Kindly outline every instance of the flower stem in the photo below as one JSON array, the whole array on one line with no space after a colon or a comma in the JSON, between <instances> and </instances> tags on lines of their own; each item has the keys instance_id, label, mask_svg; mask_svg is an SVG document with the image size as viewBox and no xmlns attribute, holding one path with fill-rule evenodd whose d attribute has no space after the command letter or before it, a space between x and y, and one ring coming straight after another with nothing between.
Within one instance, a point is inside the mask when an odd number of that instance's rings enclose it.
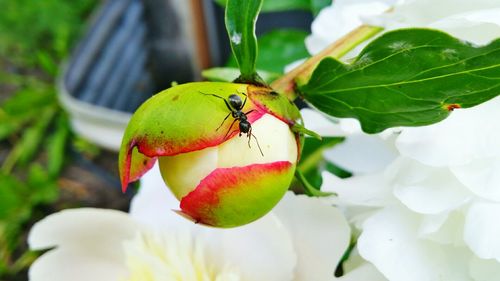
<instances>
[{"instance_id":1,"label":"flower stem","mask_svg":"<svg viewBox=\"0 0 500 281\"><path fill-rule=\"evenodd\" d=\"M364 41L372 37L384 29L380 27L362 25L330 45L325 49L319 53L313 56L297 67L283 76L276 80L270 86L276 91L286 95L290 100L294 100L297 96L295 90L297 83L305 83L312 73L317 65L322 59L327 57L340 58L355 47Z\"/></svg>"}]
</instances>

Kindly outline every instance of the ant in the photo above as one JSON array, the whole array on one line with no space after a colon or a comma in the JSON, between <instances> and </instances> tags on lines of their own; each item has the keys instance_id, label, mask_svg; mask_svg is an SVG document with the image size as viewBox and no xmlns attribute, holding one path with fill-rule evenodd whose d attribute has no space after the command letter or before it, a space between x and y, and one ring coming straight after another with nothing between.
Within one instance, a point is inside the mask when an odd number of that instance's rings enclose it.
<instances>
[{"instance_id":1,"label":"ant","mask_svg":"<svg viewBox=\"0 0 500 281\"><path fill-rule=\"evenodd\" d=\"M254 109L244 113L242 110L246 104L247 98L247 94L240 93L245 96L244 102L238 94L233 94L229 95L228 100L222 97L214 94L208 94L200 92L202 94L216 97L223 100L226 106L230 111L216 130L219 130L230 115L234 118L234 120L225 135L224 140L227 137L236 121L239 121L239 135L241 138L242 134L247 134L248 140L248 145L251 149L250 142L252 136L255 140L262 156L264 156L260 146L256 137L252 133L252 128L250 123L247 119L247 115L254 111Z\"/></svg>"}]
</instances>

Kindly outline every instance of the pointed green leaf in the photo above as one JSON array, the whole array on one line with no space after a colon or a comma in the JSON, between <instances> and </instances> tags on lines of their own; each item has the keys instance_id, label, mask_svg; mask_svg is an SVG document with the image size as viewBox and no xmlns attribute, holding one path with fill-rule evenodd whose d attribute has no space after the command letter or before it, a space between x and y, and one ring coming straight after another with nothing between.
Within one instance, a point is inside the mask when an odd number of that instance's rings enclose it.
<instances>
[{"instance_id":1,"label":"pointed green leaf","mask_svg":"<svg viewBox=\"0 0 500 281\"><path fill-rule=\"evenodd\" d=\"M226 7L225 18L226 27L230 41L230 44L234 55L238 63L243 81L254 81L257 77L256 71L257 43L255 32L255 25L257 17L262 5L263 0L229 0Z\"/></svg>"},{"instance_id":2,"label":"pointed green leaf","mask_svg":"<svg viewBox=\"0 0 500 281\"><path fill-rule=\"evenodd\" d=\"M444 119L455 109L475 106L500 94L500 40L496 40L488 45L480 47L458 40L442 32L428 29L405 29L387 33L369 44L352 63L347 65L331 58L321 61L306 84L299 87L305 99L320 110L332 116L357 118L361 122L363 130L368 133L376 133L388 128L398 126L420 126L435 123Z\"/></svg>"}]
</instances>

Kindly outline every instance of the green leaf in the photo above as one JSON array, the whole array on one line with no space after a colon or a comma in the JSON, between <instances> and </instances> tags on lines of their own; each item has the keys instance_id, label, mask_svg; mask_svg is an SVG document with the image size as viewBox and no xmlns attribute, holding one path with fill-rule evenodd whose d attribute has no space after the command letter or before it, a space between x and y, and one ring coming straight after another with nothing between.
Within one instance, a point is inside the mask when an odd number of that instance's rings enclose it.
<instances>
[{"instance_id":1,"label":"green leaf","mask_svg":"<svg viewBox=\"0 0 500 281\"><path fill-rule=\"evenodd\" d=\"M308 34L307 32L290 29L283 29L269 32L259 37L259 56L257 62L257 68L273 72L284 73L285 66L297 60L309 57L309 54L305 46L305 39Z\"/></svg>"},{"instance_id":2,"label":"green leaf","mask_svg":"<svg viewBox=\"0 0 500 281\"><path fill-rule=\"evenodd\" d=\"M328 58L321 61L306 84L298 87L304 98L318 109L330 115L338 117L353 117L360 120L363 130L368 133L376 133L388 128L398 126L420 126L435 123L444 119L455 109L475 106L500 94L500 40L495 41L486 46L478 47L456 39L442 32L428 29L405 29L386 33L368 45L351 64L346 65L332 58Z\"/></svg>"},{"instance_id":3,"label":"green leaf","mask_svg":"<svg viewBox=\"0 0 500 281\"><path fill-rule=\"evenodd\" d=\"M259 55L257 59L256 66L260 75L262 70L275 73L283 74L285 66L295 61L309 57L309 54L304 43L308 33L303 31L291 29L281 29L266 33L258 38L258 45ZM235 59L231 57L226 66L236 67L237 63Z\"/></svg>"},{"instance_id":4,"label":"green leaf","mask_svg":"<svg viewBox=\"0 0 500 281\"><path fill-rule=\"evenodd\" d=\"M24 165L31 161L33 157L37 154L39 147L45 136L46 131L51 122L56 110L55 108L46 108L41 114L34 124L34 125L26 129L23 134L19 142L15 146L6 159L1 167L4 172L9 172L14 166L17 163Z\"/></svg>"},{"instance_id":5,"label":"green leaf","mask_svg":"<svg viewBox=\"0 0 500 281\"><path fill-rule=\"evenodd\" d=\"M302 172L306 173L310 170L318 167L318 163L323 160L323 153L326 149L331 148L336 145L344 141L344 138L338 137L325 137L320 140L313 138L306 138L300 161L298 167Z\"/></svg>"},{"instance_id":6,"label":"green leaf","mask_svg":"<svg viewBox=\"0 0 500 281\"><path fill-rule=\"evenodd\" d=\"M13 176L5 174L0 171L0 206L2 206L0 209L0 220L7 220L18 216L26 201L26 196L29 196L29 190L27 186L18 180Z\"/></svg>"},{"instance_id":7,"label":"green leaf","mask_svg":"<svg viewBox=\"0 0 500 281\"><path fill-rule=\"evenodd\" d=\"M23 123L16 119L12 118L9 116L1 115L0 113L0 141L8 137L12 134L20 130L22 126Z\"/></svg>"},{"instance_id":8,"label":"green leaf","mask_svg":"<svg viewBox=\"0 0 500 281\"><path fill-rule=\"evenodd\" d=\"M311 6L310 2L321 1L332 1L330 0L264 0L262 7L262 12L275 12L291 10L309 10ZM220 5L225 6L227 1L228 0L214 0Z\"/></svg>"},{"instance_id":9,"label":"green leaf","mask_svg":"<svg viewBox=\"0 0 500 281\"><path fill-rule=\"evenodd\" d=\"M301 124L300 123L296 123L292 126L291 130L295 133L299 133L303 135L307 135L312 137L320 141L321 141L322 137L317 133L306 128Z\"/></svg>"},{"instance_id":10,"label":"green leaf","mask_svg":"<svg viewBox=\"0 0 500 281\"><path fill-rule=\"evenodd\" d=\"M262 0L229 0L226 7L225 18L226 27L230 41L231 48L239 66L241 74L241 79L244 81L255 81L257 79L256 69L257 47L257 41L255 33L255 25L258 14L262 5Z\"/></svg>"},{"instance_id":11,"label":"green leaf","mask_svg":"<svg viewBox=\"0 0 500 281\"><path fill-rule=\"evenodd\" d=\"M30 187L31 191L30 197L32 206L39 204L47 204L53 202L58 198L59 192L57 184L44 169L40 164L34 162L30 167L28 175L28 183Z\"/></svg>"},{"instance_id":12,"label":"green leaf","mask_svg":"<svg viewBox=\"0 0 500 281\"><path fill-rule=\"evenodd\" d=\"M310 8L314 15L316 15L324 8L332 4L332 0L310 0Z\"/></svg>"},{"instance_id":13,"label":"green leaf","mask_svg":"<svg viewBox=\"0 0 500 281\"><path fill-rule=\"evenodd\" d=\"M28 186L18 180L13 176L5 174L0 171L0 251L0 256L9 255L11 251L13 251L19 242L19 231L22 224L24 222L30 217L31 211L31 207L29 198L30 194Z\"/></svg>"},{"instance_id":14,"label":"green leaf","mask_svg":"<svg viewBox=\"0 0 500 281\"><path fill-rule=\"evenodd\" d=\"M56 126L55 130L52 134L47 140L47 166L48 172L51 177L56 177L61 170L64 162L66 145L70 130L69 129L69 124L66 114L62 113L57 116L56 122Z\"/></svg>"},{"instance_id":15,"label":"green leaf","mask_svg":"<svg viewBox=\"0 0 500 281\"><path fill-rule=\"evenodd\" d=\"M321 191L310 184L307 179L300 170L297 169L295 173L295 178L301 183L304 188L304 192L309 196L320 197L324 197L334 195L336 194L332 192L325 192Z\"/></svg>"},{"instance_id":16,"label":"green leaf","mask_svg":"<svg viewBox=\"0 0 500 281\"><path fill-rule=\"evenodd\" d=\"M216 67L208 69L202 71L202 76L207 79L211 81L218 82L231 82L237 79L240 74L239 69L232 67ZM275 73L262 70L257 70L258 74L266 83L270 83L280 77L280 73Z\"/></svg>"},{"instance_id":17,"label":"green leaf","mask_svg":"<svg viewBox=\"0 0 500 281\"><path fill-rule=\"evenodd\" d=\"M18 92L14 95L5 101L1 106L5 114L15 117L20 117L28 115L30 116L34 115L33 113L34 111L36 115L40 113L38 111L48 106L53 106L57 103L57 99L55 93L51 90L45 88L44 89L45 85L34 85L30 85L30 87L22 90Z\"/></svg>"},{"instance_id":18,"label":"green leaf","mask_svg":"<svg viewBox=\"0 0 500 281\"><path fill-rule=\"evenodd\" d=\"M325 170L330 171L329 168L333 164L329 162L325 159L323 155L325 150L331 148L339 143L343 142L344 138L336 137L325 137L320 140L313 138L306 138L304 143L300 161L297 168L303 175L307 180L310 185L319 190L321 186L322 182L322 177L321 173Z\"/></svg>"}]
</instances>

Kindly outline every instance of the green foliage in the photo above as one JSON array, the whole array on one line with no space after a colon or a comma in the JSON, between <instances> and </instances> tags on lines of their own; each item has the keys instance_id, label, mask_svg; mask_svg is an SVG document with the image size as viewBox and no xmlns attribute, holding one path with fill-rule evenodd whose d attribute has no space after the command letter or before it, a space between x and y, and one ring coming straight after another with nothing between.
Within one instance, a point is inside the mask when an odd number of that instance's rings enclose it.
<instances>
[{"instance_id":1,"label":"green foliage","mask_svg":"<svg viewBox=\"0 0 500 281\"><path fill-rule=\"evenodd\" d=\"M36 65L40 66L50 74L55 72L57 63L68 54L70 44L76 39L80 32L82 25L82 18L86 18L91 10L97 2L97 0L82 0L70 1L48 0L41 1L25 0L18 0L14 1L6 0L0 0L0 10L3 14L0 18L0 54L3 55L9 54L10 59L13 59L23 64Z\"/></svg>"},{"instance_id":2,"label":"green foliage","mask_svg":"<svg viewBox=\"0 0 500 281\"><path fill-rule=\"evenodd\" d=\"M257 41L255 33L255 25L263 0L231 0L226 4L225 19L226 27L230 41L231 48L239 67L241 73L240 80L248 82L255 82L259 80L256 71L257 47Z\"/></svg>"},{"instance_id":3,"label":"green foliage","mask_svg":"<svg viewBox=\"0 0 500 281\"><path fill-rule=\"evenodd\" d=\"M258 38L258 45L259 55L256 62L257 73L265 82L269 84L278 78L283 74L285 66L295 61L308 57L309 55L305 47L304 41L307 33L302 31L290 29L281 29L266 33ZM225 67L210 68L202 72L203 77L211 81L231 82L237 79L240 73L237 68L238 64L235 58L231 57L228 61Z\"/></svg>"},{"instance_id":4,"label":"green foliage","mask_svg":"<svg viewBox=\"0 0 500 281\"><path fill-rule=\"evenodd\" d=\"M0 212L0 274L7 272L12 273L12 266L16 261L13 254L17 248L22 244L24 236L19 235L23 227L33 214L33 206L50 203L54 201L58 195L58 191L57 186L53 179L47 176L47 173L40 164L35 163L30 166L26 180L22 181L11 175L0 172Z\"/></svg>"},{"instance_id":5,"label":"green foliage","mask_svg":"<svg viewBox=\"0 0 500 281\"><path fill-rule=\"evenodd\" d=\"M48 0L40 1L22 0L16 1L0 0L0 60L0 82L2 89L0 107L0 162L0 276L13 276L18 272L26 268L34 258L33 252L25 252L25 232L30 223L39 211L38 206L53 203L58 197L57 181L67 155L67 144L72 138L67 117L58 104L53 82L60 62L69 52L69 48L81 32L85 19L98 0L80 0L68 1Z\"/></svg>"},{"instance_id":6,"label":"green foliage","mask_svg":"<svg viewBox=\"0 0 500 281\"><path fill-rule=\"evenodd\" d=\"M336 117L353 117L360 120L363 130L368 133L376 133L388 128L398 126L420 126L435 123L444 119L456 108L472 107L488 100L500 94L500 40L495 41L486 46L478 47L458 40L440 31L424 29L407 29L386 33L367 46L351 64L346 65L332 58L327 58L321 61L306 84L299 87L303 97L321 111Z\"/></svg>"},{"instance_id":7,"label":"green foliage","mask_svg":"<svg viewBox=\"0 0 500 281\"><path fill-rule=\"evenodd\" d=\"M323 171L327 171L343 178L352 176L351 174L337 166L323 157L325 150L329 149L343 142L345 138L337 137L324 137L320 140L314 138L306 137L300 160L297 169L301 173L299 180L302 184L306 193L312 196L318 196L314 191L319 191L322 183L322 178L321 174Z\"/></svg>"},{"instance_id":8,"label":"green foliage","mask_svg":"<svg viewBox=\"0 0 500 281\"><path fill-rule=\"evenodd\" d=\"M64 163L66 147L67 147L67 141L70 135L69 122L66 114L60 114L56 120L54 130L50 136L46 140L45 146L47 149L47 155L50 155L47 159L47 169L48 175L53 177L57 177L62 169Z\"/></svg>"},{"instance_id":9,"label":"green foliage","mask_svg":"<svg viewBox=\"0 0 500 281\"><path fill-rule=\"evenodd\" d=\"M283 74L285 66L295 61L309 57L309 54L304 43L305 39L308 34L307 32L291 29L281 29L266 33L259 37L258 46L258 57L256 63L256 68L260 71L262 70L267 72ZM233 58L230 59L226 65L230 67L236 67L238 62Z\"/></svg>"},{"instance_id":10,"label":"green foliage","mask_svg":"<svg viewBox=\"0 0 500 281\"><path fill-rule=\"evenodd\" d=\"M310 8L314 15L316 15L324 8L332 4L332 0L310 0Z\"/></svg>"},{"instance_id":11,"label":"green foliage","mask_svg":"<svg viewBox=\"0 0 500 281\"><path fill-rule=\"evenodd\" d=\"M296 170L295 173L295 179L301 183L303 188L304 193L309 196L318 197L324 197L328 196L335 195L335 193L329 192L324 192L314 186L308 181L306 177L300 170Z\"/></svg>"},{"instance_id":12,"label":"green foliage","mask_svg":"<svg viewBox=\"0 0 500 281\"><path fill-rule=\"evenodd\" d=\"M276 12L292 10L303 10L310 11L316 14L323 8L331 4L333 0L264 0L262 7L262 12ZM226 5L227 0L215 0L218 4L223 6Z\"/></svg>"}]
</instances>

